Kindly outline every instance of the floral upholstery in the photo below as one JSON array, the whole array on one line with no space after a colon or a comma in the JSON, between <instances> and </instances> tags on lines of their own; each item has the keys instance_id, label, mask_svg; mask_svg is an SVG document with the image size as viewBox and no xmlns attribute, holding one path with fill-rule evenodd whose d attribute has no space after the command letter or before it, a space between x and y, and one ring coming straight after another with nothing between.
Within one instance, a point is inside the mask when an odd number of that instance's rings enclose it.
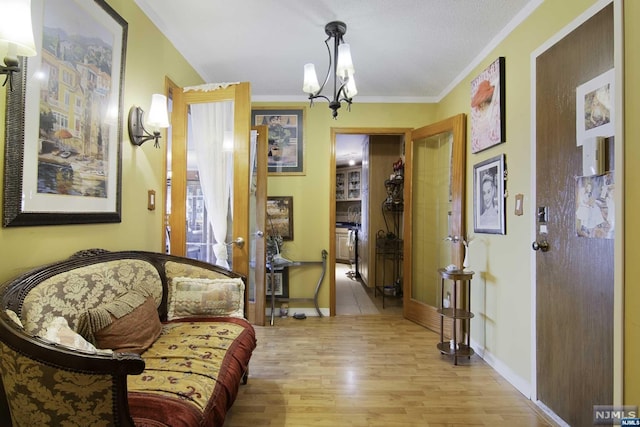
<instances>
[{"instance_id":1,"label":"floral upholstery","mask_svg":"<svg viewBox=\"0 0 640 427\"><path fill-rule=\"evenodd\" d=\"M183 276L186 277L196 278L221 279L228 278L228 276L220 272L206 269L204 268L189 264L171 261L167 261L165 265L165 269L168 280L170 281L174 278Z\"/></svg>"},{"instance_id":2,"label":"floral upholstery","mask_svg":"<svg viewBox=\"0 0 640 427\"><path fill-rule=\"evenodd\" d=\"M123 425L189 427L223 426L226 413L236 398L240 382L246 378L249 360L256 345L254 328L243 318L195 316L164 323L159 337L142 355L112 352L91 354L55 344L42 338L53 318L62 317L76 333L87 312L114 302L120 296L133 292L149 295L160 319L165 319L169 288L174 278L239 279L238 275L208 264L165 254L132 251L92 252L80 257L74 257L27 272L0 288L0 373L9 408L0 400L0 422L11 413L15 426ZM23 327L11 317L14 311Z\"/></svg>"},{"instance_id":3,"label":"floral upholstery","mask_svg":"<svg viewBox=\"0 0 640 427\"><path fill-rule=\"evenodd\" d=\"M202 316L237 317L242 318L244 314L244 282L238 278L212 279L184 277L176 277L171 280L171 285L169 290L168 321L185 317Z\"/></svg>"},{"instance_id":4,"label":"floral upholstery","mask_svg":"<svg viewBox=\"0 0 640 427\"><path fill-rule=\"evenodd\" d=\"M152 264L143 260L129 259L120 260L93 264L63 272L43 281L26 295L20 316L26 332L36 336L43 336L49 323L56 317L60 316L66 318L71 328L77 330L79 317L87 310L107 303L113 300L118 296L135 287L144 289L146 294L152 295L158 307L162 298L162 286L159 274Z\"/></svg>"},{"instance_id":5,"label":"floral upholstery","mask_svg":"<svg viewBox=\"0 0 640 427\"><path fill-rule=\"evenodd\" d=\"M203 419L209 420L210 425L220 425L231 402L221 401L220 399L237 393L238 381L228 383L229 370L246 371L246 366L238 365L238 360L234 355L236 351L229 351L232 346L241 346L238 351L251 351L255 346L255 337L252 330L244 319L218 318L216 322L206 321L176 321L164 325L161 335L151 347L142 356L147 364L142 375L128 377L128 389L130 394L142 393L166 397L168 401L175 398L190 408L185 411L196 410ZM132 408L132 416L140 415ZM222 418L216 422L216 415ZM146 413L147 418L153 414Z\"/></svg>"},{"instance_id":6,"label":"floral upholstery","mask_svg":"<svg viewBox=\"0 0 640 427\"><path fill-rule=\"evenodd\" d=\"M112 381L111 375L93 375L62 371L19 354L0 342L0 372L12 415L14 427L26 427L50 425L60 425L111 426L115 424L113 416Z\"/></svg>"},{"instance_id":7,"label":"floral upholstery","mask_svg":"<svg viewBox=\"0 0 640 427\"><path fill-rule=\"evenodd\" d=\"M176 280L185 277L205 279L223 279L229 277L221 273L206 269L193 265L178 262L168 261L165 265L165 270L169 288L176 287ZM175 292L168 292L168 305L169 307L173 305L172 296Z\"/></svg>"}]
</instances>

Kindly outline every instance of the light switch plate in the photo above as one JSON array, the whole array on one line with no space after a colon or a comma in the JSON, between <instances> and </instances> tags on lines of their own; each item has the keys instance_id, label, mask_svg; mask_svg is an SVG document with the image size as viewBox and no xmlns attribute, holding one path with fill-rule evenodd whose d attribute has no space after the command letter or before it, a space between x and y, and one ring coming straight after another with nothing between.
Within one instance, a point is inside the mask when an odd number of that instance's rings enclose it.
<instances>
[{"instance_id":1,"label":"light switch plate","mask_svg":"<svg viewBox=\"0 0 640 427\"><path fill-rule=\"evenodd\" d=\"M516 194L515 199L515 215L519 216L523 215L523 198L524 198L523 194Z\"/></svg>"},{"instance_id":2,"label":"light switch plate","mask_svg":"<svg viewBox=\"0 0 640 427\"><path fill-rule=\"evenodd\" d=\"M148 210L152 211L155 210L156 202L155 198L156 194L155 190L148 190Z\"/></svg>"}]
</instances>

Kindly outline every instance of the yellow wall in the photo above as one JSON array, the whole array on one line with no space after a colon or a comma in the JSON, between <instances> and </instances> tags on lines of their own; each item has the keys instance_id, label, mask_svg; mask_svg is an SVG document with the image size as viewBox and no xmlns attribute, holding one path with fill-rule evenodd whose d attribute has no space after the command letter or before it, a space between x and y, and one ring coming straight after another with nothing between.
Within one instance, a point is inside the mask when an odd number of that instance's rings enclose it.
<instances>
[{"instance_id":1,"label":"yellow wall","mask_svg":"<svg viewBox=\"0 0 640 427\"><path fill-rule=\"evenodd\" d=\"M165 74L180 85L190 85L202 83L200 77L176 50L139 9L132 0L110 0L109 4L128 22L128 36L124 88L124 99L122 137L122 222L114 224L73 225L0 228L0 258L2 265L0 272L0 283L31 267L63 258L78 250L93 247L98 247L113 250L131 249L160 251L162 247L162 210L164 143L158 151L150 142L141 147L134 147L129 142L126 122L129 108L134 104L148 111L152 93L163 93ZM5 113L5 88L0 88L0 151L0 174L4 173ZM158 197L156 211L147 211L147 189L154 189Z\"/></svg>"},{"instance_id":2,"label":"yellow wall","mask_svg":"<svg viewBox=\"0 0 640 427\"><path fill-rule=\"evenodd\" d=\"M640 157L640 129L637 124L640 113L640 101L637 96L640 92L640 83L638 79L640 72L640 29L637 24L640 14L640 1L626 1L624 5L625 57L625 93L630 95L625 96L625 178L626 185L624 194L625 204L625 238L624 242L625 256L624 278L625 286L624 299L625 303L624 340L625 349L624 356L624 403L632 405L640 405L640 363L640 318L637 313L640 300L640 285L638 279L640 275L640 250L637 243L640 236L640 223L637 219L640 208L640 188L637 184L640 180L640 170L637 166L637 162Z\"/></svg>"}]
</instances>

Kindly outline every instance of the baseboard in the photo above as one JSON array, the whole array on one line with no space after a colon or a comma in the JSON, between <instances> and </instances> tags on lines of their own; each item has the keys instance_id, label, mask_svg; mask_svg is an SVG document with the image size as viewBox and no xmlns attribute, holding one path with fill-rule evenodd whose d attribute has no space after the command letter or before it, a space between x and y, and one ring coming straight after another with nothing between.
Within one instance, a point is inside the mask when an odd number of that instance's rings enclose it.
<instances>
[{"instance_id":1,"label":"baseboard","mask_svg":"<svg viewBox=\"0 0 640 427\"><path fill-rule=\"evenodd\" d=\"M567 423L558 416L549 408L543 403L532 396L532 387L530 383L516 374L502 362L475 341L471 340L471 345L475 352L480 357L490 366L511 384L526 397L539 407L541 411L558 425L558 427L571 427Z\"/></svg>"},{"instance_id":2,"label":"baseboard","mask_svg":"<svg viewBox=\"0 0 640 427\"><path fill-rule=\"evenodd\" d=\"M510 368L483 347L471 339L471 346L479 357L480 357L490 366L511 384L526 397L531 400L532 388L530 382L513 372Z\"/></svg>"},{"instance_id":3,"label":"baseboard","mask_svg":"<svg viewBox=\"0 0 640 427\"><path fill-rule=\"evenodd\" d=\"M542 410L542 411L558 425L558 427L571 427L571 426L558 416L549 408L543 403L541 401L537 400L533 402Z\"/></svg>"}]
</instances>

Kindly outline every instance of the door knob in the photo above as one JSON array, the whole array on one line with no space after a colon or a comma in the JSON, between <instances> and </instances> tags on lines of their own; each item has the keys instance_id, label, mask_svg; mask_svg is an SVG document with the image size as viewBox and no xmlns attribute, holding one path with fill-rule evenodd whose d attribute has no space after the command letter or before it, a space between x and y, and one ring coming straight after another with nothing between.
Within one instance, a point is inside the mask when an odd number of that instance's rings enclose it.
<instances>
[{"instance_id":1,"label":"door knob","mask_svg":"<svg viewBox=\"0 0 640 427\"><path fill-rule=\"evenodd\" d=\"M235 244L239 249L242 249L245 243L245 240L241 237L239 237L237 238L231 242L227 243L224 243L228 246L231 246Z\"/></svg>"},{"instance_id":2,"label":"door knob","mask_svg":"<svg viewBox=\"0 0 640 427\"><path fill-rule=\"evenodd\" d=\"M264 237L264 232L260 230L259 230L255 232L255 236L260 238Z\"/></svg>"},{"instance_id":3,"label":"door knob","mask_svg":"<svg viewBox=\"0 0 640 427\"><path fill-rule=\"evenodd\" d=\"M549 249L549 245L547 241L546 240L545 240L538 241L534 241L532 244L532 249L536 251L540 250L543 252L547 252Z\"/></svg>"}]
</instances>

